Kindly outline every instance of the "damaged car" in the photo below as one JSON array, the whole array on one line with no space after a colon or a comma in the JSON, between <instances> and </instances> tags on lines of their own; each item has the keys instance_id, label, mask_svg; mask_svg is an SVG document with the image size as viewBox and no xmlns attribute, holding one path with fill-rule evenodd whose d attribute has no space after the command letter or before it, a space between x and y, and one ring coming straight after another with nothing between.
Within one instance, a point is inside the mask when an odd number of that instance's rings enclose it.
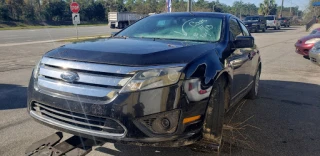
<instances>
[{"instance_id":1,"label":"damaged car","mask_svg":"<svg viewBox=\"0 0 320 156\"><path fill-rule=\"evenodd\" d=\"M158 14L146 17L108 38L71 43L52 50L46 53L35 67L31 77L28 89L28 112L35 120L47 126L82 137L92 138L102 141L120 142L141 145L168 147L183 146L193 144L202 144L209 145L215 150L219 150L222 138L224 116L229 109L244 98L255 99L258 94L261 65L261 58L253 37L242 22L236 17L230 14L190 12L170 13Z\"/></svg>"}]
</instances>

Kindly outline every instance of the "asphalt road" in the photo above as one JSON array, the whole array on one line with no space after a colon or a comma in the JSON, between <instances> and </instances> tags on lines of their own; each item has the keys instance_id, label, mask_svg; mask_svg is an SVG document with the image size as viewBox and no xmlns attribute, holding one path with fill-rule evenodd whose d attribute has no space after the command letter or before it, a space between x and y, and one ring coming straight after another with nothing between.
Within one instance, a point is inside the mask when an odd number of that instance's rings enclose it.
<instances>
[{"instance_id":1,"label":"asphalt road","mask_svg":"<svg viewBox=\"0 0 320 156\"><path fill-rule=\"evenodd\" d=\"M293 27L276 31L270 30L265 33L261 33L253 34L260 49L263 61L259 99L255 100L244 100L226 115L226 122L232 129L226 130L224 135L226 140L223 146L223 155L237 155L246 156L251 155L256 156L260 155L295 156L307 155L308 156L320 156L320 67L312 64L310 61L295 53L294 44L298 38L307 34L304 30L304 27ZM8 156L11 155L23 155L25 150L30 144L55 132L55 130L48 128L37 123L30 118L26 111L26 90L31 72L32 68L43 53L53 48L60 46L63 43L43 43L39 44L35 44L8 46L0 48L0 138L0 155ZM137 146L107 143L100 147L95 147L89 156L98 155L128 155L132 156L139 155L163 155L165 156L208 155L212 154L200 152L196 149L191 149L188 147L172 148L139 147ZM5 39L1 38L1 42L5 42ZM14 34L20 32L11 31ZM55 31L50 33L54 35Z\"/></svg>"},{"instance_id":2,"label":"asphalt road","mask_svg":"<svg viewBox=\"0 0 320 156\"><path fill-rule=\"evenodd\" d=\"M21 43L26 42L33 42L51 40L65 39L66 38L76 37L76 30L73 26L69 28L56 28L34 29L12 30L6 30L0 31L0 45L3 44ZM110 33L118 30L114 29L110 29L108 25L104 26L80 27L78 27L78 34L80 37L83 36L108 35L112 34Z\"/></svg>"}]
</instances>

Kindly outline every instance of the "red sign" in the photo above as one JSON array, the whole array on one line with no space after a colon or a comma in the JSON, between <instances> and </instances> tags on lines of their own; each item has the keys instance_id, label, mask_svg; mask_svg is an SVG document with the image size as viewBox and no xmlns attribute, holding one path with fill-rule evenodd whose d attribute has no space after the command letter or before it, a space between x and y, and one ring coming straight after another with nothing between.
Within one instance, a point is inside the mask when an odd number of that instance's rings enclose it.
<instances>
[{"instance_id":1,"label":"red sign","mask_svg":"<svg viewBox=\"0 0 320 156\"><path fill-rule=\"evenodd\" d=\"M78 13L80 9L80 7L78 3L77 2L73 2L70 4L70 8L73 13Z\"/></svg>"}]
</instances>

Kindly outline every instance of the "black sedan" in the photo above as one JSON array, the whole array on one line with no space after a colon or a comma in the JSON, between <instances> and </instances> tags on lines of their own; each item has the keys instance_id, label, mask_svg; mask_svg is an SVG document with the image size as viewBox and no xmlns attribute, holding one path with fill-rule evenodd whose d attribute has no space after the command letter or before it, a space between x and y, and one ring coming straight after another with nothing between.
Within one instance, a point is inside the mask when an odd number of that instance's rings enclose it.
<instances>
[{"instance_id":1,"label":"black sedan","mask_svg":"<svg viewBox=\"0 0 320 156\"><path fill-rule=\"evenodd\" d=\"M150 16L139 21L109 38L72 43L47 52L34 69L28 88L28 111L33 118L43 124L73 134L105 141L113 140L140 145L165 146L181 146L195 143L202 144L212 144L215 149L219 149L222 137L222 130L225 112L245 97L253 99L258 95L259 80L261 71L261 61L259 52L252 37L243 23L236 17L229 14L186 12L184 13L169 13Z\"/></svg>"}]
</instances>

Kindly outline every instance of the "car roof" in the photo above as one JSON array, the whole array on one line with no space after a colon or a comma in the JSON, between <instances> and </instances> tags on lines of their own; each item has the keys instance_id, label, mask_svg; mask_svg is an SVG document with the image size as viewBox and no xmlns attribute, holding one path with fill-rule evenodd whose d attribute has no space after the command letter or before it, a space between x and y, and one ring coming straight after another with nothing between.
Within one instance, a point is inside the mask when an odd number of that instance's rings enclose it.
<instances>
[{"instance_id":1,"label":"car roof","mask_svg":"<svg viewBox=\"0 0 320 156\"><path fill-rule=\"evenodd\" d=\"M220 17L220 18L227 17L236 17L231 14L227 13L208 12L172 12L170 13L162 13L154 15L152 16L185 16L189 15L198 16L205 16Z\"/></svg>"}]
</instances>

